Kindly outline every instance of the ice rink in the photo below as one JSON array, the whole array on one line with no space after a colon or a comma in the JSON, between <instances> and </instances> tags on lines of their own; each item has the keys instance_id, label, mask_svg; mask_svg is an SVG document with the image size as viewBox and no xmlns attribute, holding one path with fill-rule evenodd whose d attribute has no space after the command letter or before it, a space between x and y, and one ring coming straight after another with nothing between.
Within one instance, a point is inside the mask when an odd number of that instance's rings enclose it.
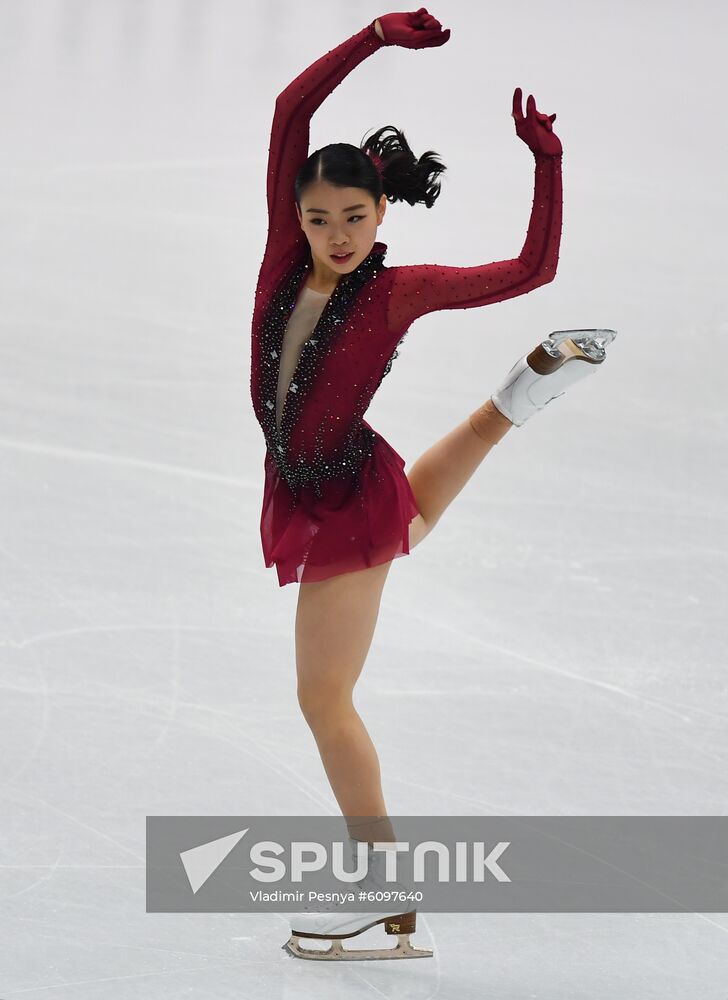
<instances>
[{"instance_id":1,"label":"ice rink","mask_svg":"<svg viewBox=\"0 0 728 1000\"><path fill-rule=\"evenodd\" d=\"M0 523L0 999L47 1000L390 998L394 1000L686 1000L725 1000L728 988L728 915L716 913L419 914L414 943L435 949L423 962L313 963L287 957L288 914L157 914L145 912L145 816L339 814L296 694L293 627L298 585L281 587L262 559L259 530L265 444L250 401L250 319L266 231L265 164L275 98L304 68L387 10L368 3L182 0L0 0L0 296L2 515ZM510 103L517 85L550 115L563 144L564 214L559 269L553 283L492 307L435 312L415 322L365 418L411 464L494 391L514 362L554 329L602 326L619 330L603 368L498 444L428 537L389 573L372 650L356 690L356 705L378 749L388 810L393 815L723 815L728 801L726 271L726 7L715 0L484 5L453 0L426 8L453 32L447 46L416 51L386 46L355 69L313 117L310 150L391 124L403 129L415 153L434 149L448 168L436 206L390 205L377 237L388 245L387 264L478 264L517 256L525 238L533 190L533 156L515 134Z\"/></svg>"}]
</instances>

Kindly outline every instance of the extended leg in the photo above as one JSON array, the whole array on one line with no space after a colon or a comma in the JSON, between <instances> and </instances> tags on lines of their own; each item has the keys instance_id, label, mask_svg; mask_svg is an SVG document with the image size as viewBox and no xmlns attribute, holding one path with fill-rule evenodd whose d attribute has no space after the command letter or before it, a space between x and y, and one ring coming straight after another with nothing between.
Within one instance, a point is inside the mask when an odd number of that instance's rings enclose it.
<instances>
[{"instance_id":1,"label":"extended leg","mask_svg":"<svg viewBox=\"0 0 728 1000\"><path fill-rule=\"evenodd\" d=\"M435 526L444 511L461 490L490 449L514 426L520 426L534 414L563 394L568 387L598 370L606 356L606 348L616 338L616 331L608 327L555 331L515 364L498 390L466 420L434 445L417 460L407 476L421 512L410 525L410 550Z\"/></svg>"},{"instance_id":2,"label":"extended leg","mask_svg":"<svg viewBox=\"0 0 728 1000\"><path fill-rule=\"evenodd\" d=\"M420 456L409 471L408 478L417 501L421 516L414 519L410 529L410 550L432 529L451 502L461 491L493 446L498 443L513 425L488 399L483 405Z\"/></svg>"}]
</instances>

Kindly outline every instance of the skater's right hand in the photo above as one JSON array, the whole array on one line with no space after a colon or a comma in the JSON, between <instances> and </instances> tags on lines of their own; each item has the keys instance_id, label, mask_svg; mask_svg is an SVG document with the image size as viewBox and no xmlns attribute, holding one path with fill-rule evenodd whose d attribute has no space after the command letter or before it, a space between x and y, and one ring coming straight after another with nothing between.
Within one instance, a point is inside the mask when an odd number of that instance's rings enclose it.
<instances>
[{"instance_id":1,"label":"skater's right hand","mask_svg":"<svg viewBox=\"0 0 728 1000\"><path fill-rule=\"evenodd\" d=\"M516 133L529 147L535 154L539 153L554 156L562 155L562 147L559 137L552 131L552 124L556 117L556 112L549 116L537 111L534 96L529 94L527 101L527 112L525 118L522 111L522 92L520 87L516 87L513 96L513 108L512 115L515 121Z\"/></svg>"},{"instance_id":2,"label":"skater's right hand","mask_svg":"<svg viewBox=\"0 0 728 1000\"><path fill-rule=\"evenodd\" d=\"M423 7L414 12L401 12L386 14L378 18L384 37L384 44L416 49L444 45L450 37L450 29L443 30L439 21L427 12L426 8Z\"/></svg>"}]
</instances>

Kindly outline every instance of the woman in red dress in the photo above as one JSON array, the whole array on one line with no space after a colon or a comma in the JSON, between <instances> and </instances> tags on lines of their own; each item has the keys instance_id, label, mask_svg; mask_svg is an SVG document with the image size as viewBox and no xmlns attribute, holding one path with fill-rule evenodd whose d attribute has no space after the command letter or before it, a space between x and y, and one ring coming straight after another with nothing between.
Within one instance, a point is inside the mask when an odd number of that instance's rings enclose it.
<instances>
[{"instance_id":1,"label":"woman in red dress","mask_svg":"<svg viewBox=\"0 0 728 1000\"><path fill-rule=\"evenodd\" d=\"M564 389L554 379L573 381L603 359L566 341L570 349L538 349L515 366L502 389L422 455L406 475L402 457L363 418L413 320L435 310L473 308L521 295L553 280L557 265L562 221L561 144L551 127L555 117L539 113L531 95L523 115L519 87L512 97L516 132L535 158L534 199L522 253L513 259L467 267L428 264L386 267L386 245L374 239L389 200L433 206L444 167L430 151L417 159L400 131L387 125L360 147L338 142L309 154L309 120L323 101L357 64L387 45L419 50L446 44L451 33L423 8L415 12L382 15L306 69L276 99L267 176L269 232L257 286L252 328L251 397L266 442L264 491L260 527L265 564L277 570L279 586L299 582L295 633L299 704L315 738L333 790L354 840L393 840L381 788L378 756L351 698L374 634L383 587L393 559L408 554L431 530L498 440ZM377 817L378 821L357 823L356 817Z\"/></svg>"}]
</instances>

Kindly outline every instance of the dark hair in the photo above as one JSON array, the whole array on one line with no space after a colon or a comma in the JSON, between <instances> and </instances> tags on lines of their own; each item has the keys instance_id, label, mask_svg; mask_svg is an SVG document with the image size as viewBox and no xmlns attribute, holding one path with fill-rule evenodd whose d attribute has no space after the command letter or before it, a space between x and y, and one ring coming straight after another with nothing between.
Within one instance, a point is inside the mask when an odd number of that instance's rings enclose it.
<instances>
[{"instance_id":1,"label":"dark hair","mask_svg":"<svg viewBox=\"0 0 728 1000\"><path fill-rule=\"evenodd\" d=\"M372 134L360 147L347 143L332 143L313 152L299 170L295 180L295 198L299 208L304 191L313 182L322 180L339 187L356 187L368 190L377 205L383 193L390 203L405 201L412 205L422 202L430 209L440 193L440 183L437 179L447 168L435 158L438 154L430 150L418 158L412 152L403 132L392 126L384 126ZM379 157L382 171L381 176L369 153ZM385 135L389 131L394 134Z\"/></svg>"}]
</instances>

